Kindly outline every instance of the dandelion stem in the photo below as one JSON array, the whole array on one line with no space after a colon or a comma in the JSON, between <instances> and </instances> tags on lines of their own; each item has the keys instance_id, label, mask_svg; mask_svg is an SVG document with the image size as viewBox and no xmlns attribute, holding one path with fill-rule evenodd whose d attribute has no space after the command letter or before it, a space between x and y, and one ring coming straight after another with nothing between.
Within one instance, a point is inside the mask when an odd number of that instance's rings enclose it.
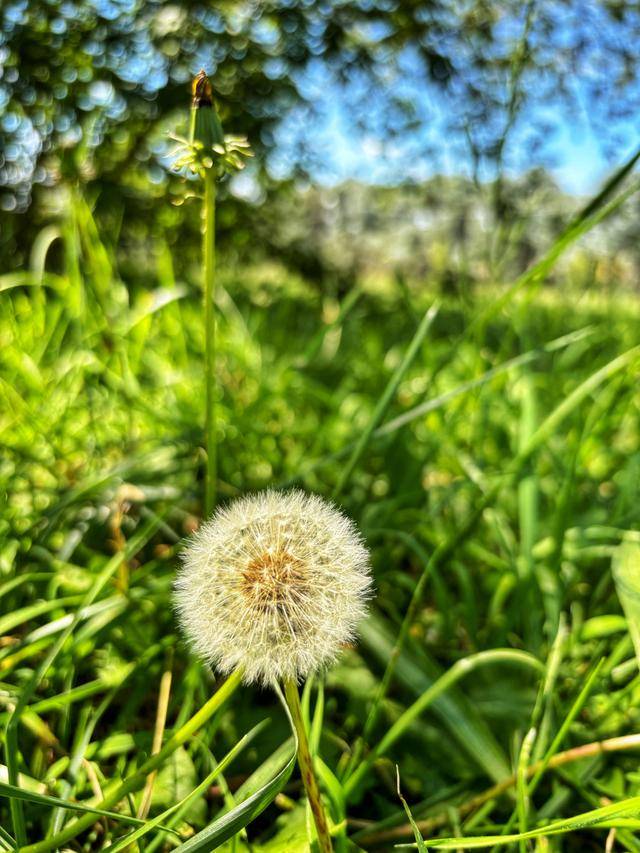
<instances>
[{"instance_id":1,"label":"dandelion stem","mask_svg":"<svg viewBox=\"0 0 640 853\"><path fill-rule=\"evenodd\" d=\"M205 493L205 515L210 515L216 503L217 485L216 403L216 328L215 305L215 203L216 193L214 169L207 169L204 176L205 191L203 213L204 302L205 306L205 383L206 387L205 404L205 438L206 460Z\"/></svg>"},{"instance_id":2,"label":"dandelion stem","mask_svg":"<svg viewBox=\"0 0 640 853\"><path fill-rule=\"evenodd\" d=\"M298 761L304 786L307 794L318 836L318 846L320 853L332 853L333 849L325 813L318 786L305 728L300 702L297 685L294 679L287 679L284 683L284 692L298 737Z\"/></svg>"},{"instance_id":3,"label":"dandelion stem","mask_svg":"<svg viewBox=\"0 0 640 853\"><path fill-rule=\"evenodd\" d=\"M210 515L215 507L217 492L216 390L216 364L215 263L215 218L216 178L223 174L243 167L241 156L252 156L248 143L243 137L226 137L216 109L211 84L204 69L193 79L190 119L190 136L186 157L176 161L179 166L187 165L192 172L200 175L204 182L204 201L202 210L203 226L203 248L205 319L205 442L206 460L204 505L205 515Z\"/></svg>"}]
</instances>

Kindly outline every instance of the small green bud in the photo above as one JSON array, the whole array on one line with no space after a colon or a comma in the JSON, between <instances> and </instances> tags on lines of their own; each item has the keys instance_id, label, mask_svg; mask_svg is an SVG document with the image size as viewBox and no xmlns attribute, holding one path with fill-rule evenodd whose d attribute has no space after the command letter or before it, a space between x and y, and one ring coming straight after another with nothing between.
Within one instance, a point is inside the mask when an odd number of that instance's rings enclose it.
<instances>
[{"instance_id":1,"label":"small green bud","mask_svg":"<svg viewBox=\"0 0 640 853\"><path fill-rule=\"evenodd\" d=\"M188 140L178 136L171 136L179 144L174 153L173 168L177 170L185 168L203 178L209 169L215 170L214 174L218 177L244 168L244 158L253 156L247 139L243 136L229 135L225 136L215 105L210 82L203 69L193 80L192 93L190 135Z\"/></svg>"},{"instance_id":2,"label":"small green bud","mask_svg":"<svg viewBox=\"0 0 640 853\"><path fill-rule=\"evenodd\" d=\"M191 126L191 143L200 142L205 150L221 148L224 153L224 132L214 103L211 84L204 70L201 70L194 80L192 86Z\"/></svg>"}]
</instances>

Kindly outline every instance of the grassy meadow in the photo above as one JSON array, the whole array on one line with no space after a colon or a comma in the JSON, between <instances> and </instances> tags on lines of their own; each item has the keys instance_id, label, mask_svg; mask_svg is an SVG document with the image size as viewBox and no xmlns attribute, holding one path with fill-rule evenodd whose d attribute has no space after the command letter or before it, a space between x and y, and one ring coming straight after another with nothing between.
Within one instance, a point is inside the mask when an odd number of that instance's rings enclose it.
<instances>
[{"instance_id":1,"label":"grassy meadow","mask_svg":"<svg viewBox=\"0 0 640 853\"><path fill-rule=\"evenodd\" d=\"M640 301L628 290L563 280L545 284L560 255L616 208L615 179L521 277L465 292L441 292L435 281L403 282L390 276L360 283L343 295L319 288L275 263L248 266L219 259L217 287L218 500L269 487L297 486L334 500L357 522L372 552L376 596L357 645L345 649L337 665L306 684L302 700L337 851L387 850L404 843L423 849L640 850L640 679L633 641L640 568L634 543L640 542ZM292 734L273 692L233 685L220 697L214 675L189 652L178 630L170 597L182 542L202 519L204 483L203 311L199 269L176 281L170 250L160 240L150 246L145 279L109 245L82 194L73 193L63 215L43 228L34 242L29 269L0 275L0 733L0 848L35 853L57 850L225 850L282 853L311 850L311 825L297 769L291 773ZM220 817L235 808L232 826Z\"/></svg>"}]
</instances>

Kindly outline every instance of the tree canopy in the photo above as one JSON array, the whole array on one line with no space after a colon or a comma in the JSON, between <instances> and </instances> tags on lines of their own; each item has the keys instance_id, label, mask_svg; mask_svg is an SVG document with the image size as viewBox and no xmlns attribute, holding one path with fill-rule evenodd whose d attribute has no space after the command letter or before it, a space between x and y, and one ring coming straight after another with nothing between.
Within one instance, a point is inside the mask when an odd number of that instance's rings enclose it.
<instances>
[{"instance_id":1,"label":"tree canopy","mask_svg":"<svg viewBox=\"0 0 640 853\"><path fill-rule=\"evenodd\" d=\"M498 174L509 161L509 135L519 133L519 150L530 151L531 165L539 165L544 145L554 128L554 110L588 109L590 120L603 126L602 142L616 148L625 117L633 114L638 102L638 64L635 47L640 30L640 12L627 0L519 2L515 0L427 0L323 0L269 0L265 2L164 2L160 0L7 0L2 11L0 102L0 208L9 213L27 210L34 185L50 185L72 177L102 188L115 186L129 194L166 184L166 132L186 121L190 80L201 66L211 75L225 129L247 135L258 154L259 182L269 185L268 157L281 142L276 129L298 109L301 131L287 149L288 178L313 169L313 136L321 106L317 87L306 86L308 75L319 68L341 89L354 130L367 128L382 138L412 138L411 157L429 160L442 140L428 133L433 93L444 93L445 124L467 149L478 174Z\"/></svg>"}]
</instances>

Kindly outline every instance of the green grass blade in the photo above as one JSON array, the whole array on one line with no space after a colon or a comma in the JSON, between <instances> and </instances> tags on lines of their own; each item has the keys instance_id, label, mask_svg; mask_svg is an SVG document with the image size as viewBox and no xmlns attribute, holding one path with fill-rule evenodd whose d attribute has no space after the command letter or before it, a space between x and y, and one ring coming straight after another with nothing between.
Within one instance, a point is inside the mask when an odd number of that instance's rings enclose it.
<instances>
[{"instance_id":1,"label":"green grass blade","mask_svg":"<svg viewBox=\"0 0 640 853\"><path fill-rule=\"evenodd\" d=\"M640 157L639 150L616 171L603 188L569 223L538 262L523 274L473 322L472 328L482 328L513 300L516 294L530 285L534 286L543 282L565 251L581 237L620 208L622 204L640 189L640 182L634 182L630 188L608 203L608 199L627 176Z\"/></svg>"},{"instance_id":2,"label":"green grass blade","mask_svg":"<svg viewBox=\"0 0 640 853\"><path fill-rule=\"evenodd\" d=\"M611 361L590 376L569 394L543 422L520 450L518 454L518 459L521 463L549 439L563 421L591 394L602 384L611 378L617 372L627 367L640 357L640 346L636 346Z\"/></svg>"},{"instance_id":3,"label":"green grass blade","mask_svg":"<svg viewBox=\"0 0 640 853\"><path fill-rule=\"evenodd\" d=\"M433 701L433 710L461 747L490 778L498 783L511 775L510 765L502 749L485 723L474 708L455 687ZM442 670L422 652L419 656L405 649L398 658L396 669L397 680L414 695L421 696L442 674ZM394 639L381 617L374 613L360 626L359 631L362 645L385 667L394 646Z\"/></svg>"},{"instance_id":4,"label":"green grass blade","mask_svg":"<svg viewBox=\"0 0 640 853\"><path fill-rule=\"evenodd\" d=\"M242 670L236 670L222 683L218 689L202 708L200 708L182 728L171 737L158 753L154 754L131 775L121 782L115 782L105 791L104 798L96 807L109 808L143 786L149 774L161 766L176 749L187 741L230 697L241 682ZM46 853L64 845L90 826L93 820L91 815L86 815L71 822L59 832L44 841L24 846L21 853Z\"/></svg>"},{"instance_id":5,"label":"green grass blade","mask_svg":"<svg viewBox=\"0 0 640 853\"><path fill-rule=\"evenodd\" d=\"M396 765L397 793L411 826L416 842L416 846L420 853L428 853L428 849L426 845L423 837L410 809L408 804L402 794L400 784L400 774L399 769Z\"/></svg>"},{"instance_id":6,"label":"green grass blade","mask_svg":"<svg viewBox=\"0 0 640 853\"><path fill-rule=\"evenodd\" d=\"M348 315L355 306L362 296L363 292L361 288L356 286L346 295L340 306L338 314L332 321L327 323L317 331L302 355L298 357L294 360L294 367L301 370L305 368L312 363L320 351L327 335L333 330L342 326Z\"/></svg>"},{"instance_id":7,"label":"green grass blade","mask_svg":"<svg viewBox=\"0 0 640 853\"><path fill-rule=\"evenodd\" d=\"M339 496L356 466L374 431L381 421L398 388L403 377L413 362L428 331L439 311L439 303L435 302L425 314L409 346L401 363L392 376L378 401L373 413L368 423L357 442L349 459L342 471L333 493L334 500Z\"/></svg>"},{"instance_id":8,"label":"green grass blade","mask_svg":"<svg viewBox=\"0 0 640 853\"><path fill-rule=\"evenodd\" d=\"M563 349L593 334L595 330L591 325L555 339L535 350L529 351L506 361L487 371L476 378L462 383L451 390L423 402L376 428L370 438L375 439L392 434L406 425L424 416L445 406L452 401L471 391L478 389L500 375L541 358L543 355ZM285 486L302 478L328 463L338 461L354 451L358 443L354 442L346 445L336 452L320 457L305 465L298 476L279 485Z\"/></svg>"},{"instance_id":9,"label":"green grass blade","mask_svg":"<svg viewBox=\"0 0 640 853\"><path fill-rule=\"evenodd\" d=\"M513 369L532 363L541 358L545 354L554 352L567 347L593 334L593 327L586 327L551 341L537 349L530 350L490 369L478 377L463 383L451 390L418 405L388 422L375 431L374 437L387 435L406 425L414 420L440 408L452 400L489 382L494 378Z\"/></svg>"},{"instance_id":10,"label":"green grass blade","mask_svg":"<svg viewBox=\"0 0 640 853\"><path fill-rule=\"evenodd\" d=\"M0 825L0 838L5 844L7 849L15 850L17 846L15 841L9 833Z\"/></svg>"},{"instance_id":11,"label":"green grass blade","mask_svg":"<svg viewBox=\"0 0 640 853\"><path fill-rule=\"evenodd\" d=\"M107 817L120 822L137 826L143 826L146 822L128 815L85 805L79 802L75 802L26 790L0 781L0 796L15 800L20 800L39 805L61 808L67 810Z\"/></svg>"},{"instance_id":12,"label":"green grass blade","mask_svg":"<svg viewBox=\"0 0 640 853\"><path fill-rule=\"evenodd\" d=\"M517 487L519 539L520 551L516 562L519 578L520 605L525 643L527 648L538 648L540 641L540 609L533 604L539 600L539 590L536 583L535 564L533 549L538 537L539 489L535 460L531 460ZM525 447L535 433L538 419L538 408L534 374L526 366L520 379L521 389L520 414L518 432L518 442L519 448Z\"/></svg>"},{"instance_id":13,"label":"green grass blade","mask_svg":"<svg viewBox=\"0 0 640 853\"><path fill-rule=\"evenodd\" d=\"M537 658L525 652L508 649L494 649L468 656L459 660L435 682L429 686L413 704L407 708L387 731L369 755L361 762L356 770L344 784L345 796L349 795L363 782L373 763L386 752L423 712L462 678L480 667L500 663L511 663L544 671L544 667Z\"/></svg>"},{"instance_id":14,"label":"green grass blade","mask_svg":"<svg viewBox=\"0 0 640 853\"><path fill-rule=\"evenodd\" d=\"M520 832L521 834L526 832L528 824L528 818L530 798L529 799L527 784L527 771L533 747L537 733L536 728L531 728L527 733L523 741L518 758L516 778L516 810ZM526 853L526 842L522 839L519 843L520 853Z\"/></svg>"},{"instance_id":15,"label":"green grass blade","mask_svg":"<svg viewBox=\"0 0 640 853\"><path fill-rule=\"evenodd\" d=\"M116 572L123 561L131 558L153 535L159 526L157 520L153 519L143 526L127 543L126 547L112 558L96 578L92 586L83 599L70 624L62 633L43 661L22 690L18 701L8 721L5 737L5 750L8 773L9 784L17 785L19 760L18 739L18 727L21 716L38 686L82 617L82 611L93 602ZM10 803L14 830L19 845L26 844L26 832L21 800L12 799Z\"/></svg>"},{"instance_id":16,"label":"green grass blade","mask_svg":"<svg viewBox=\"0 0 640 853\"><path fill-rule=\"evenodd\" d=\"M154 829L161 828L161 824L175 812L182 810L186 810L193 801L204 793L209 786L231 763L265 726L269 722L265 720L255 726L238 741L234 746L222 759L218 764L187 796L152 819L146 821L138 821L143 825L108 848L112 853L116 853L144 836Z\"/></svg>"},{"instance_id":17,"label":"green grass blade","mask_svg":"<svg viewBox=\"0 0 640 853\"><path fill-rule=\"evenodd\" d=\"M612 571L617 593L626 617L628 629L633 642L639 667L640 667L640 544L632 541L625 541L617 548L612 563Z\"/></svg>"},{"instance_id":18,"label":"green grass blade","mask_svg":"<svg viewBox=\"0 0 640 853\"><path fill-rule=\"evenodd\" d=\"M82 596L75 595L50 601L44 601L29 605L5 616L0 619L0 635L5 635L18 626L54 610L75 605L82 601Z\"/></svg>"},{"instance_id":19,"label":"green grass blade","mask_svg":"<svg viewBox=\"0 0 640 853\"><path fill-rule=\"evenodd\" d=\"M278 694L287 713L294 739L292 752L284 767L256 791L228 812L219 817L207 827L180 847L182 853L206 853L217 848L227 840L231 838L246 826L266 808L283 788L290 777L296 762L297 746L297 739L294 726L286 703L278 690Z\"/></svg>"},{"instance_id":20,"label":"green grass blade","mask_svg":"<svg viewBox=\"0 0 640 853\"><path fill-rule=\"evenodd\" d=\"M361 737L355 746L344 774L345 780L350 775L355 766L359 763L364 745L368 740L377 720L382 703L387 694L392 681L398 659L402 652L410 629L422 600L428 580L431 576L434 569L434 561L430 560L424 549L416 539L403 531L389 531L413 550L422 563L422 570L414 589L399 630L397 637L364 724Z\"/></svg>"},{"instance_id":21,"label":"green grass blade","mask_svg":"<svg viewBox=\"0 0 640 853\"><path fill-rule=\"evenodd\" d=\"M545 826L523 833L501 836L491 836L439 839L429 841L429 848L434 849L454 850L461 849L479 849L488 847L509 845L532 839L578 831L589 828L608 827L619 825L624 826L629 816L640 815L640 797L634 797L600 808L596 809L568 819L555 821ZM397 845L401 848L416 847L415 843L408 845Z\"/></svg>"}]
</instances>

